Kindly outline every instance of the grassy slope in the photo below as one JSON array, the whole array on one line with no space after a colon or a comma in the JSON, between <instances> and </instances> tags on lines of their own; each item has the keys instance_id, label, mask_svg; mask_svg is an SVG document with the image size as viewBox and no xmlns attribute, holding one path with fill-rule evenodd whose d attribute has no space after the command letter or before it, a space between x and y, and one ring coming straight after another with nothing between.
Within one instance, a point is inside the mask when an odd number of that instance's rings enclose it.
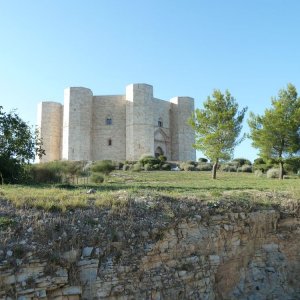
<instances>
[{"instance_id":1,"label":"grassy slope","mask_svg":"<svg viewBox=\"0 0 300 300\"><path fill-rule=\"evenodd\" d=\"M0 190L0 197L8 200L18 207L35 207L50 210L60 210L64 211L73 208L79 207L83 208L93 205L110 208L114 206L121 206L132 197L153 197L158 198L162 196L174 199L193 199L193 201L217 201L225 199L254 201L260 204L275 203L283 197L293 199L299 201L300 197L300 179L279 180L262 177L256 177L252 174L244 173L218 173L218 180L211 180L210 176L210 172L169 172L165 171L132 173L119 171L121 172L114 172L102 185L77 186L73 189L69 190L56 186L3 186ZM92 187L98 191L90 195L86 194L86 190Z\"/></svg>"}]
</instances>

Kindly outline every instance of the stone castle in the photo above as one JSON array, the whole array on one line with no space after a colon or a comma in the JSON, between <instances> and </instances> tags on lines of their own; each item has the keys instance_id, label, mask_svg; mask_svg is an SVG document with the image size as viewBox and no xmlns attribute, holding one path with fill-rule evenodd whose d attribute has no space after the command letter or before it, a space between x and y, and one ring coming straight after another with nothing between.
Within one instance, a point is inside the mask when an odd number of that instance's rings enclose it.
<instances>
[{"instance_id":1,"label":"stone castle","mask_svg":"<svg viewBox=\"0 0 300 300\"><path fill-rule=\"evenodd\" d=\"M196 159L196 153L192 146L194 142L194 130L186 123L194 110L194 99L189 97L174 97L168 102L153 97L153 86L146 84L132 84L127 86L125 95L94 96L91 90L83 87L71 87L64 90L64 105L56 102L42 102L38 104L38 126L46 154L39 162L44 162L56 160L102 160L107 159L119 161L126 160L138 160L143 154L160 155L165 155L168 160L178 160L183 161Z\"/></svg>"}]
</instances>

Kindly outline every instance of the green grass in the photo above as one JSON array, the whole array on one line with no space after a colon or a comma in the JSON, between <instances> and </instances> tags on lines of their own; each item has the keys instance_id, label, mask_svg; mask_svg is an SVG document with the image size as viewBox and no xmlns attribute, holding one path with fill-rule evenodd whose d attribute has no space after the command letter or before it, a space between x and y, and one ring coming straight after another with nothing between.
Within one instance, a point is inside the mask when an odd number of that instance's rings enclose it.
<instances>
[{"instance_id":1,"label":"green grass","mask_svg":"<svg viewBox=\"0 0 300 300\"><path fill-rule=\"evenodd\" d=\"M256 177L252 174L246 173L226 173L218 172L217 176L217 180L212 180L210 172L173 172L163 171L141 172L128 172L118 171L109 176L103 184L86 186L82 185L77 185L72 189L68 189L68 186L42 185L35 186L5 185L0 190L0 197L8 200L18 207L34 207L51 211L63 211L75 208L84 208L94 205L101 207L118 207L126 205L131 197L168 197L174 199L193 199L199 201L213 201L225 198L250 200L261 202L272 200L276 202L280 194L298 201L300 198L300 178L282 180L272 179L268 179L264 177ZM98 191L94 194L86 194L87 189L93 187ZM264 196L268 193L268 197Z\"/></svg>"}]
</instances>

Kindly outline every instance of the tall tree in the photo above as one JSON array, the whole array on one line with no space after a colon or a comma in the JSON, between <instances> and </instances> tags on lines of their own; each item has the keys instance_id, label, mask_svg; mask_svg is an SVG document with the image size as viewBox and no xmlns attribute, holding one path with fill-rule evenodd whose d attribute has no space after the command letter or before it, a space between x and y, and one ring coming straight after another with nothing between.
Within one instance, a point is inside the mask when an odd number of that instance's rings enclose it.
<instances>
[{"instance_id":1,"label":"tall tree","mask_svg":"<svg viewBox=\"0 0 300 300\"><path fill-rule=\"evenodd\" d=\"M5 113L2 106L0 106L0 180L3 184L4 179L10 182L15 182L19 179L25 164L34 159L36 154L40 156L44 154L44 150L42 148L42 141L37 136L37 131L33 132L27 123L24 122L15 112Z\"/></svg>"},{"instance_id":2,"label":"tall tree","mask_svg":"<svg viewBox=\"0 0 300 300\"><path fill-rule=\"evenodd\" d=\"M245 135L240 138L238 138L242 128L242 124L247 107L238 112L238 105L235 99L233 98L227 89L223 95L220 90L214 90L212 96L207 98L206 102L203 103L203 109L196 109L192 117L190 118L189 123L195 131L196 135L196 141L193 147L202 151L213 163L212 178L216 180L216 172L220 160L229 160L232 156L234 148L244 139Z\"/></svg>"},{"instance_id":3,"label":"tall tree","mask_svg":"<svg viewBox=\"0 0 300 300\"><path fill-rule=\"evenodd\" d=\"M283 179L284 170L283 165L285 156L290 156L296 153L300 150L300 99L298 96L296 88L292 84L288 84L286 89L281 89L278 94L277 98L271 98L272 104L272 108L266 109L263 116L255 115L254 113L250 113L250 117L248 121L250 129L250 138L253 140L252 145L259 149L261 157L268 159L276 159L279 165L279 179Z\"/></svg>"}]
</instances>

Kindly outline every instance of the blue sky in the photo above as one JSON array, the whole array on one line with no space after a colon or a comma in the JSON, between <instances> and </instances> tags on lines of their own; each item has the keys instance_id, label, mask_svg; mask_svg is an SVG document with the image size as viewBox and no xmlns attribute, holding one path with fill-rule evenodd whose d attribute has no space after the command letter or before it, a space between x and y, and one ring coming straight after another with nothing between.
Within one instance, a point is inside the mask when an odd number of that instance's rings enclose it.
<instances>
[{"instance_id":1,"label":"blue sky","mask_svg":"<svg viewBox=\"0 0 300 300\"><path fill-rule=\"evenodd\" d=\"M124 94L126 85L132 83L147 83L154 86L154 96L166 100L175 96L190 96L195 98L196 107L202 108L202 103L214 89L229 90L241 107L248 106L250 111L261 114L271 104L270 99L289 83L293 83L300 91L300 1L296 0L166 0L92 0L88 1L36 0L0 0L0 105L7 111L16 108L20 116L31 124L36 124L36 105L41 100L63 101L63 89L69 86L82 86L90 88L94 94ZM258 150L251 148L251 141L246 140L235 150L235 157L244 157L254 160ZM243 130L248 131L246 121Z\"/></svg>"}]
</instances>

